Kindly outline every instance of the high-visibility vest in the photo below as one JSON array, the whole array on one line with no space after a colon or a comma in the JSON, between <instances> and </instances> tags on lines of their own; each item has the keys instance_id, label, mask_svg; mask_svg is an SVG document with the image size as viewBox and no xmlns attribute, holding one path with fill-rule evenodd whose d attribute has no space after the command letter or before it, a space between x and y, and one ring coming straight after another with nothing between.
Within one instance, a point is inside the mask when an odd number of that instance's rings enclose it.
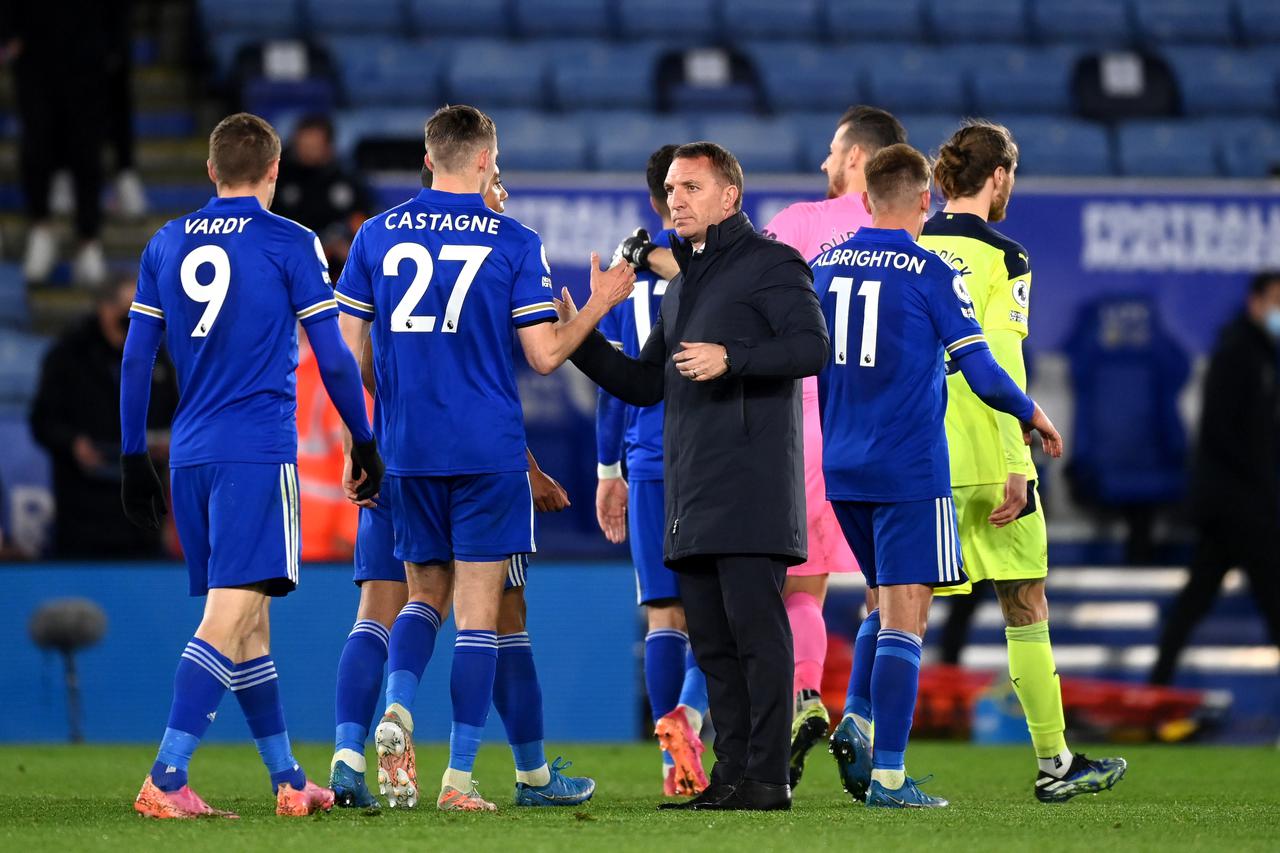
<instances>
[{"instance_id":1,"label":"high-visibility vest","mask_svg":"<svg viewBox=\"0 0 1280 853\"><path fill-rule=\"evenodd\" d=\"M305 561L344 561L351 558L356 537L358 509L347 500L341 485L343 466L342 436L343 424L324 388L316 359L307 346L300 349L296 383L297 405L298 455L297 470L299 484L302 540L300 557Z\"/></svg>"}]
</instances>

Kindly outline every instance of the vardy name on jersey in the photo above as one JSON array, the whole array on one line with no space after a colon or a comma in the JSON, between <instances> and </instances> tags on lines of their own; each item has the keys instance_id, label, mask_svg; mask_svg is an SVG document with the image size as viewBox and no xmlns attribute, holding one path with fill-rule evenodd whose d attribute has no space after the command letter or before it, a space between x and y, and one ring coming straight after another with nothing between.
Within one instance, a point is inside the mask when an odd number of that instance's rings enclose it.
<instances>
[{"instance_id":1,"label":"vardy name on jersey","mask_svg":"<svg viewBox=\"0 0 1280 853\"><path fill-rule=\"evenodd\" d=\"M203 209L165 224L149 242L141 258L136 298L129 315L136 321L165 324L166 345L178 376L181 400L173 422L170 463L172 468L222 462L292 463L297 457L295 374L297 363L297 322L306 325L337 314L320 240L309 229L263 209L255 197L213 198Z\"/></svg>"}]
</instances>

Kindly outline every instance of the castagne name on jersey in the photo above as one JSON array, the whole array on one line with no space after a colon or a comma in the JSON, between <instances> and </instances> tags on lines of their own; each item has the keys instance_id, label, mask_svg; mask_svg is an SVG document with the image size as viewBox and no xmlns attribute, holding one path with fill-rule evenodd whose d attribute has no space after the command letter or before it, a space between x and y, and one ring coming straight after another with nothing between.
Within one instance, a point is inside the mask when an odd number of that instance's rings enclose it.
<instances>
[{"instance_id":1,"label":"castagne name on jersey","mask_svg":"<svg viewBox=\"0 0 1280 853\"><path fill-rule=\"evenodd\" d=\"M812 264L815 268L833 265L871 267L883 267L909 271L917 275L923 274L925 266L925 258L890 250L869 250L833 249L819 256Z\"/></svg>"},{"instance_id":2,"label":"castagne name on jersey","mask_svg":"<svg viewBox=\"0 0 1280 853\"><path fill-rule=\"evenodd\" d=\"M497 236L501 220L494 217L467 213L411 212L405 211L398 214L392 213L386 216L383 224L387 230L405 229L465 232L479 232Z\"/></svg>"}]
</instances>

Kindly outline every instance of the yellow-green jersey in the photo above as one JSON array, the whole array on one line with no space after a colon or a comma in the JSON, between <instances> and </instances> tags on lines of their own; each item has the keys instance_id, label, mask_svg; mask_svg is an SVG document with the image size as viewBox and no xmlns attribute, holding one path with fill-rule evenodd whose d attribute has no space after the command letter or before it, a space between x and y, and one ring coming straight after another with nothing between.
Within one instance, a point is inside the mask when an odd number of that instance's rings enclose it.
<instances>
[{"instance_id":1,"label":"yellow-green jersey","mask_svg":"<svg viewBox=\"0 0 1280 853\"><path fill-rule=\"evenodd\" d=\"M1025 391L1026 377L1021 345L1028 332L1031 274L1027 252L1021 245L996 231L984 220L974 214L941 212L934 215L925 225L919 242L960 271L972 301L975 318L982 328L997 361ZM947 381L948 402L945 423L950 458L952 486L965 486L1004 483L1010 473L1020 473L1034 480L1035 472L1029 449L1023 441L1021 428L1014 417L990 409L972 392L961 375L951 375Z\"/></svg>"}]
</instances>

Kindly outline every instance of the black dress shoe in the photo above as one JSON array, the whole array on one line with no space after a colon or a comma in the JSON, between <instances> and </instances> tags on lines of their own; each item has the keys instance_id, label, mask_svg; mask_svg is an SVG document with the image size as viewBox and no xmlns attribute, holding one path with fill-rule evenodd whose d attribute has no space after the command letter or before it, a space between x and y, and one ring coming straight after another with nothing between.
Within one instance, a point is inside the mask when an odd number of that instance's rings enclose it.
<instances>
[{"instance_id":1,"label":"black dress shoe","mask_svg":"<svg viewBox=\"0 0 1280 853\"><path fill-rule=\"evenodd\" d=\"M773 811L778 810L789 810L791 806L791 790L788 784L773 784L750 780L742 780L728 796L701 808L717 810Z\"/></svg>"},{"instance_id":2,"label":"black dress shoe","mask_svg":"<svg viewBox=\"0 0 1280 853\"><path fill-rule=\"evenodd\" d=\"M688 800L680 802L664 802L657 807L661 810L695 810L714 809L720 801L732 795L734 791L733 786L725 784L712 783L700 794Z\"/></svg>"}]
</instances>

